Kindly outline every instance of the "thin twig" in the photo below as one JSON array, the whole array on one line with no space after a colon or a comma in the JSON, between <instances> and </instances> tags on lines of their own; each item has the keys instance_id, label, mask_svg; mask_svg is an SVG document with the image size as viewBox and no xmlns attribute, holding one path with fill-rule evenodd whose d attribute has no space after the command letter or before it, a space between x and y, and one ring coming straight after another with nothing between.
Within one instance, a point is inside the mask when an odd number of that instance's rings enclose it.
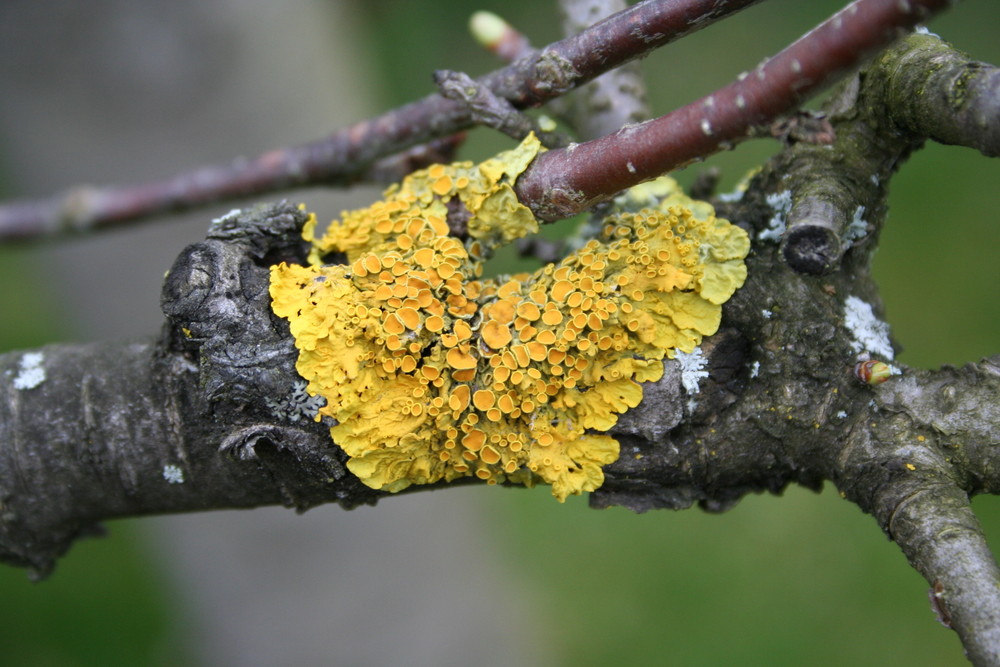
<instances>
[{"instance_id":1,"label":"thin twig","mask_svg":"<svg viewBox=\"0 0 1000 667\"><path fill-rule=\"evenodd\" d=\"M519 141L525 138L529 133L534 132L544 146L551 148L569 145L569 138L562 134L543 128L539 121L515 108L508 100L497 96L487 88L463 72L448 70L437 70L434 74L434 81L442 95L447 98L467 105L475 123L492 128Z\"/></svg>"},{"instance_id":2,"label":"thin twig","mask_svg":"<svg viewBox=\"0 0 1000 667\"><path fill-rule=\"evenodd\" d=\"M406 151L376 161L365 173L362 180L381 184L386 186L399 181L412 172L436 163L446 163L454 161L457 150L465 140L467 135L464 131L453 135L434 140L414 147Z\"/></svg>"},{"instance_id":3,"label":"thin twig","mask_svg":"<svg viewBox=\"0 0 1000 667\"><path fill-rule=\"evenodd\" d=\"M541 220L556 220L574 215L628 187L722 150L754 135L763 124L794 109L807 98L922 21L952 4L947 0L857 0L769 60L722 89L669 114L586 143L544 153L519 177L517 193Z\"/></svg>"},{"instance_id":4,"label":"thin twig","mask_svg":"<svg viewBox=\"0 0 1000 667\"><path fill-rule=\"evenodd\" d=\"M115 188L76 188L47 200L14 202L0 209L0 241L24 240L101 229L163 214L187 210L213 203L306 186L349 185L359 180L374 161L416 145L466 129L474 123L467 106L434 94L369 120L347 127L324 139L299 146L274 150L252 159L240 159L226 165L201 168L161 182ZM479 79L480 83L519 108L537 106L605 72L639 57L761 0L646 0L577 35L562 40Z\"/></svg>"}]
</instances>

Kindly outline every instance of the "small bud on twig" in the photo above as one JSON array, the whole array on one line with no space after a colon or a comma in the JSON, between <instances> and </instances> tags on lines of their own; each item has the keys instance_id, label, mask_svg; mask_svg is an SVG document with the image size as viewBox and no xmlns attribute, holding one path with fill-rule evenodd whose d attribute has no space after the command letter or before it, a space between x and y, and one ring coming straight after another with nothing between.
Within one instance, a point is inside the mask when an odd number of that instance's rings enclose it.
<instances>
[{"instance_id":1,"label":"small bud on twig","mask_svg":"<svg viewBox=\"0 0 1000 667\"><path fill-rule=\"evenodd\" d=\"M526 37L498 15L488 11L477 11L470 17L469 28L472 35L480 44L506 62L510 62L528 53L531 49L530 43Z\"/></svg>"}]
</instances>

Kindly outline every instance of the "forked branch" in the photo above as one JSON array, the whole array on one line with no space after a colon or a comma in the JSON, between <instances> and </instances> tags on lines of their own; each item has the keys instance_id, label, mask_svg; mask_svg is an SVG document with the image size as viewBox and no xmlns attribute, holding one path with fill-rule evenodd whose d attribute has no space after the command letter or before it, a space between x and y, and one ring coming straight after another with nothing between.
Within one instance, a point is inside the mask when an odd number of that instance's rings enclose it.
<instances>
[{"instance_id":1,"label":"forked branch","mask_svg":"<svg viewBox=\"0 0 1000 667\"><path fill-rule=\"evenodd\" d=\"M346 186L363 179L376 160L474 126L475 119L468 105L433 94L423 99L343 129L326 138L295 147L276 149L251 159L239 159L227 165L204 167L163 181L134 186L103 188L79 187L47 200L14 202L0 208L0 241L30 240L96 230L225 201L306 186ZM646 0L580 33L525 56L511 64L479 79L480 84L519 109L540 105L608 71L758 2L760 0Z\"/></svg>"},{"instance_id":2,"label":"forked branch","mask_svg":"<svg viewBox=\"0 0 1000 667\"><path fill-rule=\"evenodd\" d=\"M926 18L948 6L947 0L924 0L908 2L889 0L857 0L776 55L720 90L664 116L579 145L544 153L518 181L517 189L520 200L529 205L540 219L552 221L574 215L630 186L652 178L729 147L752 136L769 121L796 108L803 101Z\"/></svg>"}]
</instances>

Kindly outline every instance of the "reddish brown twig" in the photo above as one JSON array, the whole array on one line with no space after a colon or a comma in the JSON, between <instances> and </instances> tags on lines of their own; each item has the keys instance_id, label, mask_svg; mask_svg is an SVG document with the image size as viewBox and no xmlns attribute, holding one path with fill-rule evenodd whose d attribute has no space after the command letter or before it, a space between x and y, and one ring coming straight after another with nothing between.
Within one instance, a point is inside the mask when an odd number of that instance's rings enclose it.
<instances>
[{"instance_id":1,"label":"reddish brown twig","mask_svg":"<svg viewBox=\"0 0 1000 667\"><path fill-rule=\"evenodd\" d=\"M207 167L183 174L169 180L119 188L77 187L53 198L39 201L12 202L0 208L0 241L29 240L111 227L159 215L186 210L216 202L252 196L258 193L324 183L323 167L330 154L342 146L349 148L349 138L336 135L327 143L319 143L268 152L251 161L238 160L226 166ZM464 133L456 133L369 163L363 170L351 175L351 180L387 183L396 181L416 169L452 159L458 146L464 139Z\"/></svg>"},{"instance_id":2,"label":"reddish brown twig","mask_svg":"<svg viewBox=\"0 0 1000 667\"><path fill-rule=\"evenodd\" d=\"M802 101L920 22L951 4L948 0L857 0L772 58L729 85L704 98L657 119L623 129L599 139L542 154L518 180L517 194L542 220L556 220L574 215L626 188L726 148L755 134L758 128L774 118L797 107Z\"/></svg>"},{"instance_id":3,"label":"reddish brown twig","mask_svg":"<svg viewBox=\"0 0 1000 667\"><path fill-rule=\"evenodd\" d=\"M274 150L252 159L192 171L162 182L126 187L100 189L78 188L44 201L14 202L0 209L0 241L20 240L102 228L236 198L243 198L298 187L318 185L348 185L358 180L375 160L469 127L475 122L466 105L434 95L349 127L322 140L295 147ZM760 0L646 0L582 32L525 57L480 79L480 83L519 108L541 104L607 71L755 3Z\"/></svg>"}]
</instances>

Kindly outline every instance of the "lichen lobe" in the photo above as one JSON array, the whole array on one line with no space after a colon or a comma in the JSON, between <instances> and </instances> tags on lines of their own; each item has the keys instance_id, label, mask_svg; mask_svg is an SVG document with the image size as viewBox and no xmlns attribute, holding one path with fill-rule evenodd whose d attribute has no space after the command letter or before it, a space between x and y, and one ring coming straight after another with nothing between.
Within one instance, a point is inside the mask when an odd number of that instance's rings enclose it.
<instances>
[{"instance_id":1,"label":"lichen lobe","mask_svg":"<svg viewBox=\"0 0 1000 667\"><path fill-rule=\"evenodd\" d=\"M691 350L719 327L721 305L744 280L748 239L741 229L715 217L711 207L685 198L668 179L645 185L622 200L623 211L606 219L601 235L561 261L529 274L482 280L482 263L495 248L537 230L538 222L513 194L512 183L539 151L533 136L518 148L481 164L436 165L412 175L367 209L347 213L317 240L312 219L303 233L314 244L309 266L278 264L270 270L274 313L288 320L299 354L297 370L308 383L308 393L327 399L317 416L336 419L331 435L350 457L348 468L370 487L395 492L412 485L474 476L491 483L548 483L558 499L598 488L604 482L601 467L618 459L618 441L605 433L622 413L642 401L641 383L661 378L664 356ZM468 212L465 239L449 235L448 212L457 198ZM321 258L335 252L346 254L347 264L324 265Z\"/></svg>"}]
</instances>

